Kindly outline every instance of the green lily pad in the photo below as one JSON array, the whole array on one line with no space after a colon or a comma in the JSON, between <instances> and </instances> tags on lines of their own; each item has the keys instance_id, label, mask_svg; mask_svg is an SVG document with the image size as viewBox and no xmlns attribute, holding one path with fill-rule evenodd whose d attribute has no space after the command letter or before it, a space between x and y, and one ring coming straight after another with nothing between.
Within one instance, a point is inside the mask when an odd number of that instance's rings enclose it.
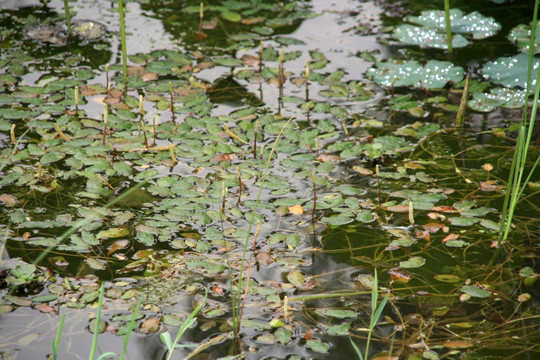
<instances>
[{"instance_id":1,"label":"green lily pad","mask_svg":"<svg viewBox=\"0 0 540 360\"><path fill-rule=\"evenodd\" d=\"M395 29L392 35L392 37L407 45L416 45L425 48L430 48L447 49L448 47L445 33L435 29L422 27L406 24L402 24ZM452 37L452 44L453 48L466 47L470 42L463 36L458 34Z\"/></svg>"},{"instance_id":2,"label":"green lily pad","mask_svg":"<svg viewBox=\"0 0 540 360\"><path fill-rule=\"evenodd\" d=\"M316 352L321 353L327 353L329 349L329 346L319 340L308 340L306 343L307 347Z\"/></svg>"},{"instance_id":3,"label":"green lily pad","mask_svg":"<svg viewBox=\"0 0 540 360\"><path fill-rule=\"evenodd\" d=\"M530 25L520 24L512 29L508 35L508 39L516 44L520 51L525 53L529 53L530 40L531 36L532 26ZM540 53L540 21L538 21L536 27L535 33L534 50L533 49L534 54Z\"/></svg>"},{"instance_id":4,"label":"green lily pad","mask_svg":"<svg viewBox=\"0 0 540 360\"><path fill-rule=\"evenodd\" d=\"M494 35L501 29L501 25L492 18L491 17L487 17L476 11L470 13L465 15L463 11L459 9L450 9L451 32L460 34L464 33L468 34L472 34L473 39L483 39ZM445 13L443 10L429 10L425 11L422 11L420 16L406 16L405 21L423 26L430 29L436 29L442 32L446 32Z\"/></svg>"},{"instance_id":5,"label":"green lily pad","mask_svg":"<svg viewBox=\"0 0 540 360\"><path fill-rule=\"evenodd\" d=\"M490 296L491 294L488 290L472 285L465 285L460 288L460 291L465 293L471 296L472 297L482 298L486 298Z\"/></svg>"},{"instance_id":6,"label":"green lily pad","mask_svg":"<svg viewBox=\"0 0 540 360\"><path fill-rule=\"evenodd\" d=\"M473 99L466 104L472 109L479 112L492 112L496 107L513 108L522 108L525 104L526 93L524 90L507 88L495 88L490 91L490 93L473 93Z\"/></svg>"},{"instance_id":7,"label":"green lily pad","mask_svg":"<svg viewBox=\"0 0 540 360\"><path fill-rule=\"evenodd\" d=\"M527 53L521 53L512 57L501 57L493 61L487 62L480 70L486 78L491 79L492 82L508 87L517 87L526 88L527 84L528 68L528 59L529 57ZM533 59L532 66L532 74L535 75L540 64L540 59ZM531 76L531 81L530 85L532 89L536 81L536 76Z\"/></svg>"},{"instance_id":8,"label":"green lily pad","mask_svg":"<svg viewBox=\"0 0 540 360\"><path fill-rule=\"evenodd\" d=\"M425 259L419 256L414 256L405 261L400 261L399 263L399 267L408 269L411 268L416 268L420 267L424 265L426 261Z\"/></svg>"},{"instance_id":9,"label":"green lily pad","mask_svg":"<svg viewBox=\"0 0 540 360\"><path fill-rule=\"evenodd\" d=\"M366 76L372 78L378 84L388 87L410 86L414 87L431 89L444 87L449 81L458 82L463 79L463 68L446 61L429 60L424 67L416 61L410 61L393 60L385 62L376 62L376 68L367 69Z\"/></svg>"},{"instance_id":10,"label":"green lily pad","mask_svg":"<svg viewBox=\"0 0 540 360\"><path fill-rule=\"evenodd\" d=\"M355 318L358 316L356 312L351 310L332 309L328 309L322 313L327 316L343 319L341 318Z\"/></svg>"}]
</instances>

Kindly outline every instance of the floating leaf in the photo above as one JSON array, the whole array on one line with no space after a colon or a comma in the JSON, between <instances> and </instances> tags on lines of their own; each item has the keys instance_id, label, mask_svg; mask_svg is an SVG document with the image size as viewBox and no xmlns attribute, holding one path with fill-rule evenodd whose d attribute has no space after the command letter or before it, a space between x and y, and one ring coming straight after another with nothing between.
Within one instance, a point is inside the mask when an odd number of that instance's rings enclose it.
<instances>
[{"instance_id":1,"label":"floating leaf","mask_svg":"<svg viewBox=\"0 0 540 360\"><path fill-rule=\"evenodd\" d=\"M111 238L115 238L122 237L129 235L130 233L129 229L125 227L119 227L117 228L112 228L105 230L100 231L97 235L97 239Z\"/></svg>"},{"instance_id":2,"label":"floating leaf","mask_svg":"<svg viewBox=\"0 0 540 360\"><path fill-rule=\"evenodd\" d=\"M399 262L399 266L402 268L416 268L420 267L424 265L426 261L425 259L419 256L413 256L408 259L408 260Z\"/></svg>"},{"instance_id":3,"label":"floating leaf","mask_svg":"<svg viewBox=\"0 0 540 360\"><path fill-rule=\"evenodd\" d=\"M456 283L460 281L460 279L458 276L449 274L441 274L439 275L435 275L434 278L439 281L443 282L452 283Z\"/></svg>"},{"instance_id":4,"label":"floating leaf","mask_svg":"<svg viewBox=\"0 0 540 360\"><path fill-rule=\"evenodd\" d=\"M329 335L334 336L341 336L348 335L349 333L351 324L347 323L343 323L345 324L336 325L331 327L327 331Z\"/></svg>"},{"instance_id":5,"label":"floating leaf","mask_svg":"<svg viewBox=\"0 0 540 360\"><path fill-rule=\"evenodd\" d=\"M367 69L366 76L371 77L377 83L383 86L389 87L408 86L431 89L444 87L448 81L458 82L463 79L463 68L456 66L449 62L434 60L429 60L424 67L414 60L405 62L397 60L393 60L385 62L376 62L376 68Z\"/></svg>"},{"instance_id":6,"label":"floating leaf","mask_svg":"<svg viewBox=\"0 0 540 360\"><path fill-rule=\"evenodd\" d=\"M316 352L321 353L327 353L329 349L329 346L319 340L308 340L306 343L307 347Z\"/></svg>"},{"instance_id":7,"label":"floating leaf","mask_svg":"<svg viewBox=\"0 0 540 360\"><path fill-rule=\"evenodd\" d=\"M65 157L65 153L55 152L56 151L51 151L42 156L40 160L40 163L44 165L52 163L61 160Z\"/></svg>"},{"instance_id":8,"label":"floating leaf","mask_svg":"<svg viewBox=\"0 0 540 360\"><path fill-rule=\"evenodd\" d=\"M522 108L525 104L526 94L525 90L505 88L496 88L490 90L490 93L473 93L473 99L466 104L473 110L481 112L490 112L498 107L511 108Z\"/></svg>"},{"instance_id":9,"label":"floating leaf","mask_svg":"<svg viewBox=\"0 0 540 360\"><path fill-rule=\"evenodd\" d=\"M299 287L303 286L305 282L305 278L302 273L296 270L293 270L287 274L287 278L289 282L290 282L297 287Z\"/></svg>"},{"instance_id":10,"label":"floating leaf","mask_svg":"<svg viewBox=\"0 0 540 360\"><path fill-rule=\"evenodd\" d=\"M486 298L490 296L491 294L489 291L483 288L471 285L465 285L460 288L460 291L469 295L472 297L482 298Z\"/></svg>"},{"instance_id":11,"label":"floating leaf","mask_svg":"<svg viewBox=\"0 0 540 360\"><path fill-rule=\"evenodd\" d=\"M487 62L480 70L484 75L485 78L491 79L492 82L503 85L507 87L520 87L525 89L527 84L528 64L529 55L525 53L521 53L511 57L501 57L493 61ZM540 59L534 58L533 57L532 74L536 74L538 68L540 63ZM536 76L531 76L531 88L534 88L536 80Z\"/></svg>"},{"instance_id":12,"label":"floating leaf","mask_svg":"<svg viewBox=\"0 0 540 360\"><path fill-rule=\"evenodd\" d=\"M406 24L403 24L394 29L392 37L407 45L416 45L425 48L430 48L447 49L448 47L445 33L443 33L439 30ZM467 46L469 42L466 38L461 35L456 35L452 37L452 44L453 48L458 48Z\"/></svg>"},{"instance_id":13,"label":"floating leaf","mask_svg":"<svg viewBox=\"0 0 540 360\"><path fill-rule=\"evenodd\" d=\"M492 18L483 16L480 12L475 11L465 15L461 9L450 9L451 29L453 33L463 33L472 34L473 39L483 39L494 35L501 29L501 25ZM426 28L431 29L436 29L442 32L446 31L445 12L441 10L425 10L427 11L422 11L420 16L406 16L405 21L416 24L422 25Z\"/></svg>"},{"instance_id":14,"label":"floating leaf","mask_svg":"<svg viewBox=\"0 0 540 360\"><path fill-rule=\"evenodd\" d=\"M329 316L342 319L343 318L355 318L358 316L356 312L351 310L330 309L328 309L323 312L326 316Z\"/></svg>"},{"instance_id":15,"label":"floating leaf","mask_svg":"<svg viewBox=\"0 0 540 360\"><path fill-rule=\"evenodd\" d=\"M512 29L508 35L508 39L516 44L520 51L526 53L530 53L529 48L532 29L531 25L520 24ZM538 54L540 51L540 21L538 21L536 26L534 48L534 54Z\"/></svg>"}]
</instances>

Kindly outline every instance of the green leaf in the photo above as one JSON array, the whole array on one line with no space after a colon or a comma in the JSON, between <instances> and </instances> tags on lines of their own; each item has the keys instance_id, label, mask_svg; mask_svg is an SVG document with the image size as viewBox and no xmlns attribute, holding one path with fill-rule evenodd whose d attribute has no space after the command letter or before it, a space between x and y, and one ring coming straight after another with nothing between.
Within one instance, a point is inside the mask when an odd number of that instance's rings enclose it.
<instances>
[{"instance_id":1,"label":"green leaf","mask_svg":"<svg viewBox=\"0 0 540 360\"><path fill-rule=\"evenodd\" d=\"M64 153L57 152L53 151L49 152L48 152L40 158L40 162L42 165L46 165L63 159L64 158L66 154Z\"/></svg>"},{"instance_id":2,"label":"green leaf","mask_svg":"<svg viewBox=\"0 0 540 360\"><path fill-rule=\"evenodd\" d=\"M501 57L493 61L487 62L480 70L486 78L490 78L492 82L503 85L507 87L517 87L526 88L528 72L528 61L529 55L525 53L521 53L512 57ZM534 58L533 57L532 74L536 74L538 68L540 63L540 59ZM531 88L534 88L536 80L536 76L531 76Z\"/></svg>"},{"instance_id":3,"label":"green leaf","mask_svg":"<svg viewBox=\"0 0 540 360\"><path fill-rule=\"evenodd\" d=\"M376 62L376 68L367 69L366 76L372 78L377 83L383 86L390 87L408 86L432 89L437 88L443 88L448 81L457 82L462 81L464 71L462 67L456 66L449 62L434 60L429 60L424 67L414 60L408 61L393 60L385 62Z\"/></svg>"},{"instance_id":4,"label":"green leaf","mask_svg":"<svg viewBox=\"0 0 540 360\"><path fill-rule=\"evenodd\" d=\"M413 256L408 259L408 260L399 262L399 267L407 269L412 268L416 268L420 267L424 265L426 261L425 259L419 256Z\"/></svg>"},{"instance_id":5,"label":"green leaf","mask_svg":"<svg viewBox=\"0 0 540 360\"><path fill-rule=\"evenodd\" d=\"M328 309L324 311L325 315L333 317L342 319L343 318L355 318L359 315L354 311L350 310L330 309Z\"/></svg>"},{"instance_id":6,"label":"green leaf","mask_svg":"<svg viewBox=\"0 0 540 360\"><path fill-rule=\"evenodd\" d=\"M476 286L470 285L465 285L460 288L460 291L465 293L471 296L472 297L482 298L486 298L490 296L491 294L488 290Z\"/></svg>"},{"instance_id":7,"label":"green leaf","mask_svg":"<svg viewBox=\"0 0 540 360\"><path fill-rule=\"evenodd\" d=\"M242 20L242 19L241 15L235 12L224 10L221 14L223 18L229 21L234 22L238 22Z\"/></svg>"},{"instance_id":8,"label":"green leaf","mask_svg":"<svg viewBox=\"0 0 540 360\"><path fill-rule=\"evenodd\" d=\"M332 336L342 336L349 335L350 328L351 324L349 323L344 323L342 324L333 326L328 329L328 334Z\"/></svg>"},{"instance_id":9,"label":"green leaf","mask_svg":"<svg viewBox=\"0 0 540 360\"><path fill-rule=\"evenodd\" d=\"M291 283L297 287L299 287L303 286L305 282L305 278L302 273L296 270L293 270L287 274L287 280Z\"/></svg>"},{"instance_id":10,"label":"green leaf","mask_svg":"<svg viewBox=\"0 0 540 360\"><path fill-rule=\"evenodd\" d=\"M471 226L476 223L480 221L480 220L476 218L462 217L450 217L448 219L452 225L457 226L462 226L464 227Z\"/></svg>"},{"instance_id":11,"label":"green leaf","mask_svg":"<svg viewBox=\"0 0 540 360\"><path fill-rule=\"evenodd\" d=\"M307 347L316 352L321 353L327 353L329 349L329 346L319 340L308 340L306 343Z\"/></svg>"}]
</instances>

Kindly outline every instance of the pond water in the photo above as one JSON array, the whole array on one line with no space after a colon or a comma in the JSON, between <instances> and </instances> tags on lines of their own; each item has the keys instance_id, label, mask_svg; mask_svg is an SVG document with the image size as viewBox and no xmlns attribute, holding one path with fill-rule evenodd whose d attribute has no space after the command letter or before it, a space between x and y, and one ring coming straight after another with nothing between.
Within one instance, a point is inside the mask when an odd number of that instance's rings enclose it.
<instances>
[{"instance_id":1,"label":"pond water","mask_svg":"<svg viewBox=\"0 0 540 360\"><path fill-rule=\"evenodd\" d=\"M159 336L175 332L198 305L205 304L181 339L171 359L357 359L354 342L369 359L534 359L540 357L540 295L538 290L539 176L534 173L517 209L508 242L496 249L501 211L516 138L516 125L523 113L523 97L514 83L526 83L520 53L533 12L532 1L454 1L452 16L455 48L450 55L433 20L415 19L427 11L444 9L442 1L223 1L205 2L202 23L198 1L131 1L124 3L128 77L124 79L119 11L117 2L69 1L74 35L69 36L63 1L4 1L2 5L0 73L0 233L2 237L2 262L0 268L0 359L89 358L97 314L101 312L96 357L119 358L128 332L127 355L130 359L168 359L169 353ZM389 299L370 337L373 288ZM239 288L247 289L238 336L233 335ZM469 93L464 126L455 126L463 92ZM538 158L538 143L533 137L527 168ZM498 78L509 62L511 86ZM140 300L132 334L127 327ZM507 35L517 33L517 45ZM423 48L429 39L436 48ZM464 74L471 75L467 91Z\"/></svg>"}]
</instances>

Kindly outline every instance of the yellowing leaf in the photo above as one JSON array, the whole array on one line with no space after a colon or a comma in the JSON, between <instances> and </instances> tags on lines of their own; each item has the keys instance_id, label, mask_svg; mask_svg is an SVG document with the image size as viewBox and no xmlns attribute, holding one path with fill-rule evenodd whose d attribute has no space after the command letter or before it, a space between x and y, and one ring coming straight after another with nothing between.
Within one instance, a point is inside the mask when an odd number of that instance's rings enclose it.
<instances>
[{"instance_id":1,"label":"yellowing leaf","mask_svg":"<svg viewBox=\"0 0 540 360\"><path fill-rule=\"evenodd\" d=\"M301 205L297 204L298 205L289 206L288 208L290 213L297 215L300 215L304 213L304 210Z\"/></svg>"}]
</instances>

